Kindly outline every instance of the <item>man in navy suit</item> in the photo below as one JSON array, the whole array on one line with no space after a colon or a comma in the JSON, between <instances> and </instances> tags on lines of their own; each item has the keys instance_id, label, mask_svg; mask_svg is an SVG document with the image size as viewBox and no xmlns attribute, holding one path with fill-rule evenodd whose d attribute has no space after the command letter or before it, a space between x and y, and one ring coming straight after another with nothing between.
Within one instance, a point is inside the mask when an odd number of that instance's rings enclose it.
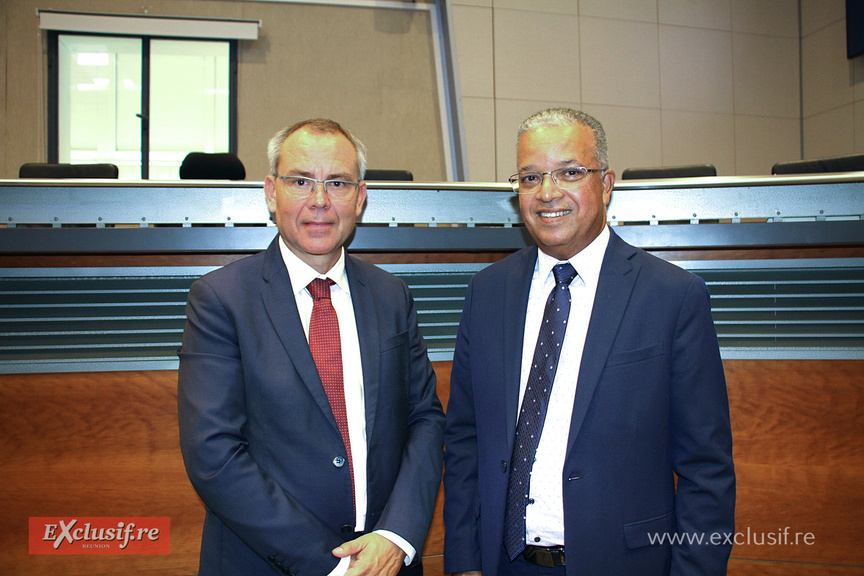
<instances>
[{"instance_id":1,"label":"man in navy suit","mask_svg":"<svg viewBox=\"0 0 864 576\"><path fill-rule=\"evenodd\" d=\"M206 506L199 575L248 576L281 573L303 576L423 574L419 558L430 523L441 476L444 415L436 393L436 380L418 326L414 303L403 281L344 252L343 245L352 233L366 197L364 146L351 133L333 121L318 119L298 123L277 133L269 143L270 172L265 181L266 202L280 232L265 252L242 259L204 276L191 286L180 358L178 400L181 447L189 478Z\"/></svg>"},{"instance_id":2,"label":"man in navy suit","mask_svg":"<svg viewBox=\"0 0 864 576\"><path fill-rule=\"evenodd\" d=\"M608 165L606 138L601 124L587 114L567 109L548 109L528 118L518 130L517 173L510 180L518 197L522 218L536 243L479 272L469 285L456 343L445 434L445 573L483 572L486 576L548 574L591 576L725 574L733 536L735 488L727 392L706 286L700 278L623 242L605 223L615 177Z\"/></svg>"}]
</instances>

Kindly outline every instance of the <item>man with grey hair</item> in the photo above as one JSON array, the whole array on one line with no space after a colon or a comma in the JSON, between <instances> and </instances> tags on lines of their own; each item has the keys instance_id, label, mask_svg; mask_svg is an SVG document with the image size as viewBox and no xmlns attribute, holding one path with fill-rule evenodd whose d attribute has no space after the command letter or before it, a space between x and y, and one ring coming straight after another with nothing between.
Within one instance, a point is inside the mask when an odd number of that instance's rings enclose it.
<instances>
[{"instance_id":1,"label":"man with grey hair","mask_svg":"<svg viewBox=\"0 0 864 576\"><path fill-rule=\"evenodd\" d=\"M550 108L528 118L519 129L516 173L509 179L518 199L523 222L536 243L483 270L471 279L456 341L445 433L444 572L451 573L483 572L488 576L571 575L659 576L693 574L725 574L734 528L735 483L727 392L705 281L626 243L607 226L606 211L616 178L608 163L605 134L599 121L580 111Z\"/></svg>"},{"instance_id":2,"label":"man with grey hair","mask_svg":"<svg viewBox=\"0 0 864 576\"><path fill-rule=\"evenodd\" d=\"M202 277L190 289L180 359L178 401L181 448L189 478L206 506L198 576L261 576L278 572L300 576L422 575L419 557L432 517L441 476L443 413L436 392L436 381L419 328L414 303L404 281L347 254L344 248L366 199L364 145L334 120L316 119L298 123L279 132L269 143L270 171L264 182L266 201L279 232L266 251L240 260Z\"/></svg>"}]
</instances>

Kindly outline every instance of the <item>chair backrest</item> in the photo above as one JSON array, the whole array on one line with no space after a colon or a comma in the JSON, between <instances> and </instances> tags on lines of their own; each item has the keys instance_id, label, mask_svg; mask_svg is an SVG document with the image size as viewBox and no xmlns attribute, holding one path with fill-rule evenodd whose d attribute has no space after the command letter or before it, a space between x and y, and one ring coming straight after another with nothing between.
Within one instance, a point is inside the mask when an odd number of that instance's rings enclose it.
<instances>
[{"instance_id":1,"label":"chair backrest","mask_svg":"<svg viewBox=\"0 0 864 576\"><path fill-rule=\"evenodd\" d=\"M800 160L781 162L774 164L772 168L772 174L779 175L790 174L826 173L839 172L864 171L864 154L854 154L850 155L806 160Z\"/></svg>"},{"instance_id":2,"label":"chair backrest","mask_svg":"<svg viewBox=\"0 0 864 576\"><path fill-rule=\"evenodd\" d=\"M383 180L396 181L413 181L413 175L410 171L406 170L369 169L367 169L364 178L367 181L379 181Z\"/></svg>"},{"instance_id":3,"label":"chair backrest","mask_svg":"<svg viewBox=\"0 0 864 576\"><path fill-rule=\"evenodd\" d=\"M179 170L180 179L230 180L243 180L246 176L245 167L236 155L232 153L216 153L190 152L184 159Z\"/></svg>"},{"instance_id":4,"label":"chair backrest","mask_svg":"<svg viewBox=\"0 0 864 576\"><path fill-rule=\"evenodd\" d=\"M647 179L670 178L708 177L717 175L716 169L714 165L706 163L702 164L674 166L635 168L628 168L623 171L621 175L621 179Z\"/></svg>"},{"instance_id":5,"label":"chair backrest","mask_svg":"<svg viewBox=\"0 0 864 576\"><path fill-rule=\"evenodd\" d=\"M46 163L26 163L19 167L19 178L42 179L94 178L117 179L120 171L116 165L108 163L86 164Z\"/></svg>"}]
</instances>

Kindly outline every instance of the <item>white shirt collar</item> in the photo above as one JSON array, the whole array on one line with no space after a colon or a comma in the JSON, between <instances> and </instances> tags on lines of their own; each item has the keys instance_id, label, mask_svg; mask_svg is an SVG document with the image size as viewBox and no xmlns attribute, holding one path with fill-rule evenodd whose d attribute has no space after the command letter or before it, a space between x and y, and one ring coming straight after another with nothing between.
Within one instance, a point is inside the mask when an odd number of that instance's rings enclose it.
<instances>
[{"instance_id":1,"label":"white shirt collar","mask_svg":"<svg viewBox=\"0 0 864 576\"><path fill-rule=\"evenodd\" d=\"M302 293L315 278L328 278L334 281L344 293L351 294L345 270L345 249L341 248L340 257L326 274L321 274L298 257L295 253L291 251L280 235L279 246L281 255L288 272L295 295Z\"/></svg>"},{"instance_id":2,"label":"white shirt collar","mask_svg":"<svg viewBox=\"0 0 864 576\"><path fill-rule=\"evenodd\" d=\"M599 281L599 275L606 249L611 235L608 226L604 226L599 235L586 247L568 260L578 273L578 278L587 285L596 285ZM538 248L538 257L536 267L537 278L544 282L550 275L553 267L562 262L547 254Z\"/></svg>"}]
</instances>

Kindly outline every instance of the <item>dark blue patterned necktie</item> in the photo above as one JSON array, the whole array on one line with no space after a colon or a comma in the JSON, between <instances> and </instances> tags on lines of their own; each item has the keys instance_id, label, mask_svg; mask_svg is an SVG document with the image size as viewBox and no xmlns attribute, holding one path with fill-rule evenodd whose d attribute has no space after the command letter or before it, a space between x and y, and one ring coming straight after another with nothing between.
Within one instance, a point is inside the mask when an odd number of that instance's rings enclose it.
<instances>
[{"instance_id":1,"label":"dark blue patterned necktie","mask_svg":"<svg viewBox=\"0 0 864 576\"><path fill-rule=\"evenodd\" d=\"M553 272L556 284L548 297L517 424L509 478L505 512L504 539L505 548L512 562L524 549L526 529L525 508L529 498L530 476L541 434L569 315L571 301L569 285L578 274L570 263L555 265Z\"/></svg>"}]
</instances>

